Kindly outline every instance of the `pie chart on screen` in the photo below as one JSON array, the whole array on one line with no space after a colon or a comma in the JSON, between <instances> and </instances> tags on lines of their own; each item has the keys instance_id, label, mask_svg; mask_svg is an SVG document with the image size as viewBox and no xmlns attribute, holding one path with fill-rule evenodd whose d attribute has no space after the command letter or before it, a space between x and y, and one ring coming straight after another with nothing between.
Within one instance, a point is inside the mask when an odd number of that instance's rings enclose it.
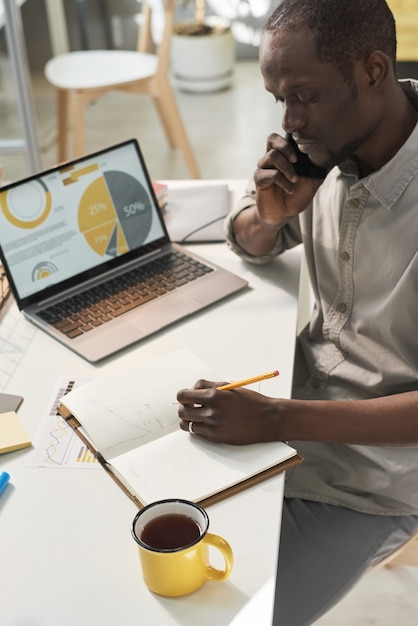
<instances>
[{"instance_id":1,"label":"pie chart on screen","mask_svg":"<svg viewBox=\"0 0 418 626\"><path fill-rule=\"evenodd\" d=\"M139 181L130 175L119 171L108 171L90 183L81 198L78 211L78 223L80 231L91 248L99 255L117 256L126 253L146 240L152 225L152 209L149 195Z\"/></svg>"}]
</instances>

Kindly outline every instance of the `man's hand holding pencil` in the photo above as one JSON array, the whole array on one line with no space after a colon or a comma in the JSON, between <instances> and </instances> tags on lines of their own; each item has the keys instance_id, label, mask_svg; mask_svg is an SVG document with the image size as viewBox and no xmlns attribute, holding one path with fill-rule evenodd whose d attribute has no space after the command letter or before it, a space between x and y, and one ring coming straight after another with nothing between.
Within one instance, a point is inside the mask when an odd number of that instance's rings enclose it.
<instances>
[{"instance_id":1,"label":"man's hand holding pencil","mask_svg":"<svg viewBox=\"0 0 418 626\"><path fill-rule=\"evenodd\" d=\"M205 380L199 380L192 389L184 389L178 392L180 428L185 431L202 436L214 442L241 445L251 443L274 440L272 428L274 421L273 417L276 413L275 404L277 400L262 395L255 391L244 389L244 387L279 375L279 371L276 370L238 381L234 381L227 383L217 383ZM231 390L235 393L223 393Z\"/></svg>"}]
</instances>

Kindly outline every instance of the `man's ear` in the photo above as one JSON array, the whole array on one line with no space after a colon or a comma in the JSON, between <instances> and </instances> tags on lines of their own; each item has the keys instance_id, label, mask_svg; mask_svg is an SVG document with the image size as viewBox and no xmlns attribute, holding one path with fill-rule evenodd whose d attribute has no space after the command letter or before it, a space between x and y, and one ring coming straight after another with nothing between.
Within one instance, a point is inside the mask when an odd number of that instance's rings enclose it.
<instances>
[{"instance_id":1,"label":"man's ear","mask_svg":"<svg viewBox=\"0 0 418 626\"><path fill-rule=\"evenodd\" d=\"M364 66L370 87L376 90L380 89L385 85L391 70L392 62L386 54L378 50L372 53L365 62Z\"/></svg>"}]
</instances>

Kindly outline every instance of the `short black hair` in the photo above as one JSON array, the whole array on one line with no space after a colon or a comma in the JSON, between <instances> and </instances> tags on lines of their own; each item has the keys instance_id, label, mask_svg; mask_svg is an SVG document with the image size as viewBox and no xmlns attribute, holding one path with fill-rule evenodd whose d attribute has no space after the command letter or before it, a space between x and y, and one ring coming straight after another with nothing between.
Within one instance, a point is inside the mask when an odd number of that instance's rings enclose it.
<instances>
[{"instance_id":1,"label":"short black hair","mask_svg":"<svg viewBox=\"0 0 418 626\"><path fill-rule=\"evenodd\" d=\"M268 19L263 30L272 33L282 30L298 30L306 26L312 33L315 41L318 58L321 62L331 62L347 80L351 79L354 63L364 60L375 50L380 50L390 58L395 70L396 64L396 29L394 17L385 0L283 0Z\"/></svg>"}]
</instances>

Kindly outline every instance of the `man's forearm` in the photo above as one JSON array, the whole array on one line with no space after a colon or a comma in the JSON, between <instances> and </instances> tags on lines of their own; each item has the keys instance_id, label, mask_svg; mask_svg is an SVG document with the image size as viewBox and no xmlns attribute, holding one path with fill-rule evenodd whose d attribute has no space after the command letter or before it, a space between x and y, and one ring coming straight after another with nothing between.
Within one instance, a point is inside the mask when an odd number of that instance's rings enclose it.
<instances>
[{"instance_id":1,"label":"man's forearm","mask_svg":"<svg viewBox=\"0 0 418 626\"><path fill-rule=\"evenodd\" d=\"M275 407L272 412L271 429L272 439L317 441L371 445L396 446L418 446L418 391L414 391L395 395L366 400L348 401L274 400Z\"/></svg>"},{"instance_id":2,"label":"man's forearm","mask_svg":"<svg viewBox=\"0 0 418 626\"><path fill-rule=\"evenodd\" d=\"M269 254L275 246L281 225L272 225L266 224L260 221L257 210L254 205L240 212L234 222L234 232L236 241L240 247L253 256L263 256Z\"/></svg>"}]
</instances>

